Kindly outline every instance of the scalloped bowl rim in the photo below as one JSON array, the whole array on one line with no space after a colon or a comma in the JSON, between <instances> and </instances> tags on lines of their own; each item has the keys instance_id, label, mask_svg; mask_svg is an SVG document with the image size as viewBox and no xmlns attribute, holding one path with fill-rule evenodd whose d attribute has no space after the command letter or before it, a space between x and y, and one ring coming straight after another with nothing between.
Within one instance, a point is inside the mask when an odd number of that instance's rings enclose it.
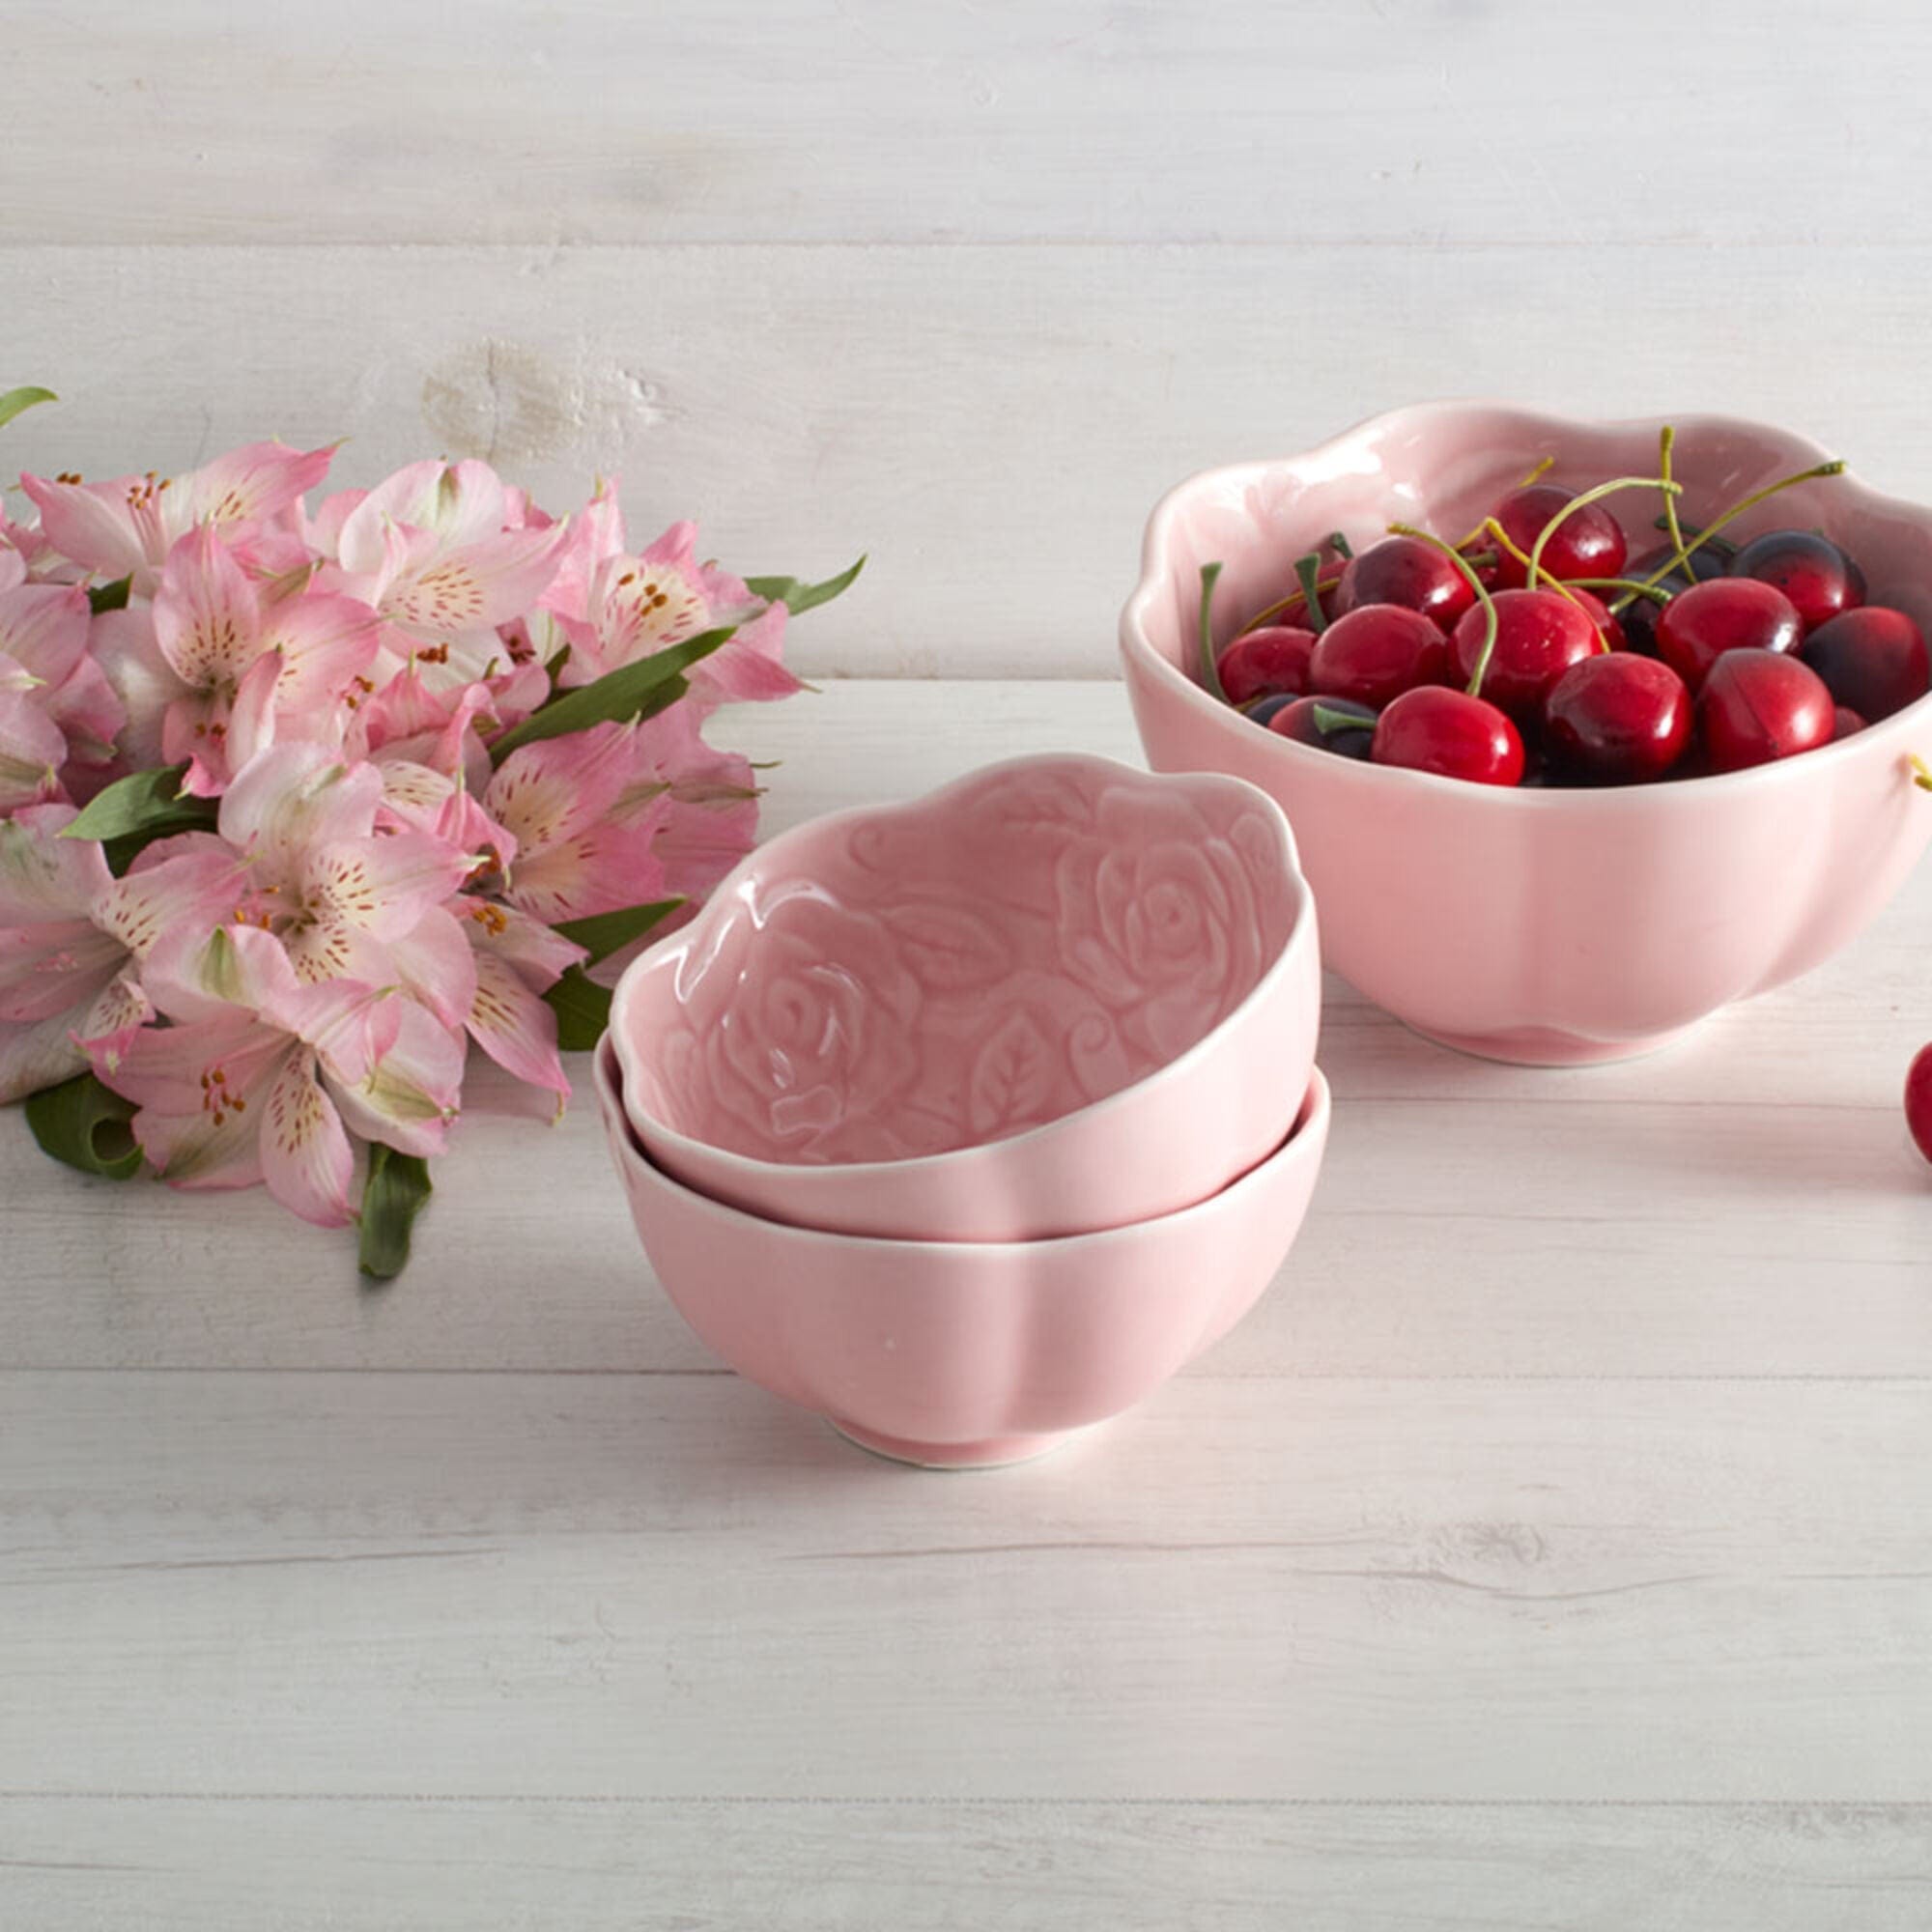
<instances>
[{"instance_id":1,"label":"scalloped bowl rim","mask_svg":"<svg viewBox=\"0 0 1932 1932\"><path fill-rule=\"evenodd\" d=\"M1213 1049L1220 1036L1278 991L1301 950L1315 941L1316 905L1284 808L1263 788L1234 774L1215 771L1157 773L1092 753L1024 753L980 767L914 798L847 807L805 820L752 850L715 889L691 923L645 951L626 968L613 990L607 1035L629 1086L631 1043L620 1028L620 1015L646 976L673 970L672 957L756 869L803 837L915 809L931 808L958 791L1009 774L1057 768L1123 775L1140 783L1160 786L1179 784L1232 793L1250 808L1259 805L1280 840L1284 861L1282 883L1292 917L1281 945L1242 1000L1191 1045L1114 1093L1009 1136L892 1161L799 1163L770 1161L691 1136L649 1114L650 1130L671 1148L698 1148L706 1160L744 1174L882 1179L1025 1152L1041 1138L1066 1131L1074 1122L1098 1120L1140 1097L1152 1083L1188 1068Z\"/></svg>"},{"instance_id":2,"label":"scalloped bowl rim","mask_svg":"<svg viewBox=\"0 0 1932 1932\"><path fill-rule=\"evenodd\" d=\"M1000 1241L924 1240L901 1236L878 1236L805 1226L761 1215L722 1201L675 1178L641 1148L628 1112L621 1065L613 1038L607 1035L595 1053L594 1079L611 1123L620 1130L620 1150L626 1162L648 1172L653 1183L685 1199L694 1209L723 1223L766 1228L791 1242L844 1250L899 1251L909 1258L946 1253L990 1264L1026 1255L1062 1254L1077 1248L1100 1248L1131 1242L1146 1231L1233 1206L1233 1197L1256 1186L1287 1161L1320 1157L1332 1116L1332 1093L1321 1067L1311 1067L1309 1082L1287 1134L1270 1151L1211 1194L1170 1212L1108 1228L1054 1236ZM907 1276L908 1288L917 1293L915 1276Z\"/></svg>"},{"instance_id":3,"label":"scalloped bowl rim","mask_svg":"<svg viewBox=\"0 0 1932 1932\"><path fill-rule=\"evenodd\" d=\"M1321 442L1291 456L1250 460L1195 472L1164 493L1151 513L1142 546L1141 574L1121 613L1121 650L1204 715L1227 724L1238 717L1153 646L1147 634L1144 615L1167 582L1166 550L1170 528L1190 497L1211 486L1254 483L1289 465L1306 464L1342 449L1369 432L1398 419L1493 411L1548 424L1555 430L1626 431L1673 423L1681 440L1702 429L1757 437L1773 434L1817 463L1838 460L1808 437L1750 418L1713 413L1608 418L1565 417L1502 402L1474 398L1432 401L1375 413ZM1727 773L1697 775L1626 785L1534 787L1474 784L1463 780L1363 760L1351 760L1377 783L1495 799L1499 809L1548 811L1620 810L1622 801L1685 789L1791 782L1791 772L1821 769L1818 761L1870 755L1875 738L1909 735L1904 720L1932 720L1932 692L1852 735L1796 755ZM1932 507L1875 491L1847 467L1837 481L1865 507L1893 511L1932 524ZM1268 738L1289 758L1309 761L1311 769L1332 763L1335 754L1270 732Z\"/></svg>"}]
</instances>

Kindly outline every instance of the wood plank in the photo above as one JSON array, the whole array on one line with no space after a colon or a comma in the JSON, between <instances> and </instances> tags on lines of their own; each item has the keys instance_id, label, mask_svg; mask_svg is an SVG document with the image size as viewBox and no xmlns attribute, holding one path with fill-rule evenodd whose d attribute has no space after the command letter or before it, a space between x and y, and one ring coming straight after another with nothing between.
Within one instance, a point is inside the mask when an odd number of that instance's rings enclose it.
<instances>
[{"instance_id":1,"label":"wood plank","mask_svg":"<svg viewBox=\"0 0 1932 1932\"><path fill-rule=\"evenodd\" d=\"M1288 1924L1329 1932L1805 1932L1854 1922L1861 1932L1920 1932L1932 1904L1932 1818L1923 1807L1893 1806L977 1804L757 1804L184 1800L0 1800L0 1909L25 1927L140 1926L143 1932L206 1932L209 1925L272 1925L280 1932L544 1932L564 1921L580 1932L757 1926L761 1932L846 1932L859 1925L911 1932L1249 1932Z\"/></svg>"},{"instance_id":2,"label":"wood plank","mask_svg":"<svg viewBox=\"0 0 1932 1932\"><path fill-rule=\"evenodd\" d=\"M271 434L313 444L347 435L339 477L365 484L425 453L486 453L558 507L582 500L594 472L623 472L634 526L643 536L690 514L719 554L746 569L829 573L867 550L869 573L849 598L797 627L795 659L808 675L1112 676L1117 611L1133 583L1147 512L1171 484L1208 465L1300 449L1377 411L1419 395L1494 392L1581 414L1702 408L1792 421L1900 494L1932 497L1932 453L1895 401L1919 382L1923 314L1932 302L1932 247L1839 250L1829 278L1858 300L1794 300L1822 271L1804 245L1725 253L1632 244L1586 250L1238 247L17 248L0 252L14 378L44 382L70 399L9 426L5 461L43 471L176 470L233 443ZM1402 344L1399 362L1363 351L1378 341Z\"/></svg>"},{"instance_id":3,"label":"wood plank","mask_svg":"<svg viewBox=\"0 0 1932 1932\"><path fill-rule=\"evenodd\" d=\"M1427 248L1474 240L1605 254L1659 237L1690 243L1887 239L1925 171L1924 130L1899 77L1924 70L1932 25L1908 0L1861 9L1854 28L1808 38L1802 55L1745 0L1709 0L1691 37L1667 0L1626 0L1613 17L1521 3L1448 9L1397 0L1337 14L1313 1L1183 10L1040 0L1022 10L893 6L890 0L717 0L700 14L471 0L461 15L342 0L323 14L241 13L219 0L180 0L161 16L128 0L42 1L9 9L10 52L34 82L12 105L0 238L123 242L1050 240L1373 240Z\"/></svg>"},{"instance_id":4,"label":"wood plank","mask_svg":"<svg viewBox=\"0 0 1932 1932\"><path fill-rule=\"evenodd\" d=\"M1429 1046L1331 979L1321 1056L1337 1094L1337 1123L1316 1209L1275 1293L1194 1373L1216 1375L1890 1376L1932 1373L1924 1254L1932 1243L1932 1185L1904 1134L1897 1094L1907 1057L1932 1025L1920 989L1932 936L1932 874L1924 874L1861 942L1804 983L1721 1016L1681 1049L1624 1066L1565 1072L1494 1067ZM479 1115L465 1122L405 1278L381 1293L358 1291L346 1239L294 1223L261 1194L212 1201L82 1179L40 1156L16 1113L0 1117L0 1220L8 1235L0 1366L707 1369L711 1362L664 1300L639 1258L585 1097L557 1130ZM864 797L908 796L994 755L1066 746L1133 758L1133 731L1118 687L982 684L832 684L822 694L721 719L713 735L776 759L766 818L772 829ZM261 1257L273 1252L278 1284L264 1288Z\"/></svg>"},{"instance_id":5,"label":"wood plank","mask_svg":"<svg viewBox=\"0 0 1932 1932\"><path fill-rule=\"evenodd\" d=\"M722 1377L25 1374L0 1377L0 1791L690 1798L1932 1802L1924 1731L1932 1658L1932 1540L1921 1473L1932 1451L1932 1384L1179 1382L1130 1421L1026 1469L937 1481L862 1457L817 1422Z\"/></svg>"}]
</instances>

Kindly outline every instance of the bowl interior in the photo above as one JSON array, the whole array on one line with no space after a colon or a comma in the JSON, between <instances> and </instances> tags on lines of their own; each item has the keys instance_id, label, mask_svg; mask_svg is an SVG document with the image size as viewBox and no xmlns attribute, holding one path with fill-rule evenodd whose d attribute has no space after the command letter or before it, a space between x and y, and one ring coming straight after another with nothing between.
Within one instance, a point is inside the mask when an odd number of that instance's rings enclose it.
<instances>
[{"instance_id":1,"label":"bowl interior","mask_svg":"<svg viewBox=\"0 0 1932 1932\"><path fill-rule=\"evenodd\" d=\"M982 1145L1041 1125L1133 1085L1196 1044L1250 995L1286 948L1302 903L1291 841L1273 806L1233 781L1154 778L1099 759L1066 758L996 767L914 804L838 814L784 836L747 862L690 927L639 961L612 1015L627 1049L633 1106L678 1134L749 1158L788 1165L895 1161Z\"/></svg>"},{"instance_id":2,"label":"bowl interior","mask_svg":"<svg viewBox=\"0 0 1932 1932\"><path fill-rule=\"evenodd\" d=\"M1201 565L1223 561L1214 612L1217 643L1237 633L1250 615L1295 589L1293 560L1338 529L1359 550L1382 535L1391 521L1408 522L1452 541L1465 534L1539 463L1554 459L1543 480L1577 491L1623 475L1656 475L1661 418L1594 424L1486 405L1429 405L1381 416L1301 457L1210 471L1180 486L1154 514L1142 586L1128 611L1157 654L1194 678ZM1746 513L1724 535L1741 539L1775 526L1817 527L1846 545L1867 574L1870 602L1895 605L1932 629L1932 526L1923 510L1880 496L1848 475L1800 484ZM1679 416L1673 464L1682 520L1702 525L1742 496L1821 460L1827 452L1792 433L1730 418ZM1604 499L1629 536L1633 560L1662 538L1651 524L1662 505L1659 493L1634 489Z\"/></svg>"}]
</instances>

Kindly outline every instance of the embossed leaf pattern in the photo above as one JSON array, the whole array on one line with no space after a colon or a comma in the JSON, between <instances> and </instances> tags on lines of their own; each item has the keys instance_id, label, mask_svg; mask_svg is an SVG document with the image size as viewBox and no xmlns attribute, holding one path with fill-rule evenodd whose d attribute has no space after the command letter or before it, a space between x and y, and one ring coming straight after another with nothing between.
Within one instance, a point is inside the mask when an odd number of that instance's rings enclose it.
<instances>
[{"instance_id":1,"label":"embossed leaf pattern","mask_svg":"<svg viewBox=\"0 0 1932 1932\"><path fill-rule=\"evenodd\" d=\"M1047 1103L1053 1085L1053 1047L1035 1018L1024 1009L1015 1009L988 1036L977 1056L968 1081L968 1109L970 1123L977 1135L989 1136L1010 1132L1035 1122Z\"/></svg>"},{"instance_id":2,"label":"embossed leaf pattern","mask_svg":"<svg viewBox=\"0 0 1932 1932\"><path fill-rule=\"evenodd\" d=\"M923 986L940 993L963 992L992 986L1011 969L1011 947L986 919L963 908L930 901L915 901L883 910L881 919L901 944L905 965Z\"/></svg>"}]
</instances>

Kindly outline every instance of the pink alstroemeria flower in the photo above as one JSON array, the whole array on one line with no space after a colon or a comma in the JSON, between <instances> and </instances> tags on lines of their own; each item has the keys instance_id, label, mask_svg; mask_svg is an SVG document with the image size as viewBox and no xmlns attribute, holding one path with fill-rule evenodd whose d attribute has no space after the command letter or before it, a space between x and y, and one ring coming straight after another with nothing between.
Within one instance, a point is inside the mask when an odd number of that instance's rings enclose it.
<instances>
[{"instance_id":1,"label":"pink alstroemeria flower","mask_svg":"<svg viewBox=\"0 0 1932 1932\"><path fill-rule=\"evenodd\" d=\"M469 1035L489 1058L519 1080L554 1094L558 1115L572 1091L558 1052L555 1014L540 996L566 969L586 957L585 951L514 906L469 895L459 902L466 935L474 952L476 991L467 1024Z\"/></svg>"},{"instance_id":2,"label":"pink alstroemeria flower","mask_svg":"<svg viewBox=\"0 0 1932 1932\"><path fill-rule=\"evenodd\" d=\"M168 1182L185 1188L235 1188L265 1182L273 1196L300 1217L326 1227L353 1221L354 1151L348 1129L425 1156L441 1151L456 1111L462 1054L454 1038L415 1003L350 980L304 987L277 938L255 927L220 927L201 946L153 974L155 1001L176 1023L143 1027L91 1049L99 1077L137 1106L131 1129L149 1161Z\"/></svg>"},{"instance_id":3,"label":"pink alstroemeria flower","mask_svg":"<svg viewBox=\"0 0 1932 1932\"><path fill-rule=\"evenodd\" d=\"M234 853L207 835L189 835L150 846L125 880L112 879L99 843L59 836L76 815L71 806L61 804L30 808L0 823L0 1101L14 1099L81 1071L88 1062L78 1041L100 1039L141 1022L154 1011L141 985L140 967L164 928L205 937L233 906L240 874Z\"/></svg>"},{"instance_id":4,"label":"pink alstroemeria flower","mask_svg":"<svg viewBox=\"0 0 1932 1932\"><path fill-rule=\"evenodd\" d=\"M534 607L556 574L562 526L506 527L509 505L503 484L487 464L471 460L449 466L433 461L408 467L371 491L342 516L335 545L343 587L373 605L384 620L384 643L392 670L413 662L433 689L467 684L510 669L513 652L499 632ZM317 523L326 531L333 498Z\"/></svg>"},{"instance_id":5,"label":"pink alstroemeria flower","mask_svg":"<svg viewBox=\"0 0 1932 1932\"><path fill-rule=\"evenodd\" d=\"M665 868L652 849L669 809L666 786L650 763L649 745L639 725L608 723L578 732L537 741L512 752L489 781L482 800L483 811L514 840L515 857L504 870L497 896L550 925L665 897Z\"/></svg>"},{"instance_id":6,"label":"pink alstroemeria flower","mask_svg":"<svg viewBox=\"0 0 1932 1932\"><path fill-rule=\"evenodd\" d=\"M475 868L479 858L428 831L407 826L379 834L376 826L384 802L383 775L370 763L347 765L322 745L295 743L269 747L241 771L221 800L217 823L220 835L242 855L248 883L235 917L278 938L298 981L309 985L342 978L381 989L400 984L412 972L443 1025L461 1026L473 997L468 948L446 904Z\"/></svg>"},{"instance_id":7,"label":"pink alstroemeria flower","mask_svg":"<svg viewBox=\"0 0 1932 1932\"><path fill-rule=\"evenodd\" d=\"M134 595L151 596L173 547L185 533L208 523L220 526L226 536L240 537L262 528L277 529L304 493L324 480L332 459L334 446L302 452L274 441L242 445L179 477L127 476L93 485L23 474L20 484L40 510L42 532L59 553L109 581L131 576Z\"/></svg>"},{"instance_id":8,"label":"pink alstroemeria flower","mask_svg":"<svg viewBox=\"0 0 1932 1932\"><path fill-rule=\"evenodd\" d=\"M127 722L125 709L88 649L91 616L86 593L78 587L24 582L0 592L0 743L12 742L18 752L51 750L52 739L22 722L16 699L47 721L61 736L63 752L53 760L57 768L72 764L103 772L115 757L115 740ZM7 806L7 779L0 775L0 810Z\"/></svg>"},{"instance_id":9,"label":"pink alstroemeria flower","mask_svg":"<svg viewBox=\"0 0 1932 1932\"><path fill-rule=\"evenodd\" d=\"M161 753L166 762L189 761L183 789L203 796L218 795L240 765L281 735L327 745L341 742L349 704L374 689L366 675L378 649L375 612L349 596L309 592L269 601L212 526L203 525L183 537L169 554L152 608L154 644L175 685L162 712Z\"/></svg>"},{"instance_id":10,"label":"pink alstroemeria flower","mask_svg":"<svg viewBox=\"0 0 1932 1932\"><path fill-rule=\"evenodd\" d=\"M781 661L787 612L782 603L763 606L741 580L696 558L696 524L681 521L638 555L605 555L589 574L582 620L558 619L573 647L559 677L564 686L582 685L710 629L736 624L736 635L686 672L692 688L689 701L705 711L724 701L760 701L782 697L804 687Z\"/></svg>"}]
</instances>

